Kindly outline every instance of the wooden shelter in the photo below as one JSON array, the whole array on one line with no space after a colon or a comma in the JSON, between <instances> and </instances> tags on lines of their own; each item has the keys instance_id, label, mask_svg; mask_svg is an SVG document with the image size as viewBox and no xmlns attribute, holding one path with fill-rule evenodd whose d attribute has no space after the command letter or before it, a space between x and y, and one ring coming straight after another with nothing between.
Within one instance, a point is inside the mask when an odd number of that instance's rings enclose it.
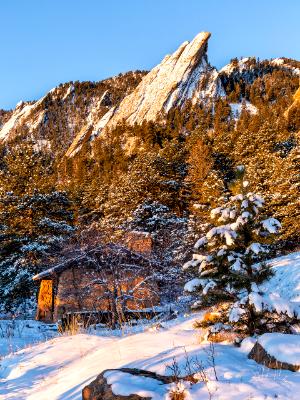
<instances>
[{"instance_id":1,"label":"wooden shelter","mask_svg":"<svg viewBox=\"0 0 300 400\"><path fill-rule=\"evenodd\" d=\"M116 244L106 244L87 251L54 266L33 277L34 280L40 283L38 299L37 319L47 322L57 321L64 315L72 313L84 313L111 312L112 314L125 313L129 310L139 310L157 305L159 301L157 284L153 278L153 272L158 270L159 266L143 254L138 253Z\"/></svg>"}]
</instances>

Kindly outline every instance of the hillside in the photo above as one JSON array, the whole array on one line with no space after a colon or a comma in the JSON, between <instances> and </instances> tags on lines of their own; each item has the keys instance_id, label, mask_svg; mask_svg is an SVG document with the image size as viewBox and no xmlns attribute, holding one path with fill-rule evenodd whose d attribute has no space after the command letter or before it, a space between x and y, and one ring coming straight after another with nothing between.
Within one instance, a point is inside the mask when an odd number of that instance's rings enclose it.
<instances>
[{"instance_id":1,"label":"hillside","mask_svg":"<svg viewBox=\"0 0 300 400\"><path fill-rule=\"evenodd\" d=\"M30 103L21 101L17 105L15 109L9 112L2 111L0 123L0 141L5 142L13 142L16 138L20 137L34 140L43 149L52 151L58 157L64 154L68 147L79 132L84 132L90 130L94 123L110 109L118 105L120 101L134 89L146 72L137 71L124 74L98 82L73 82L65 83L53 89L40 99Z\"/></svg>"},{"instance_id":2,"label":"hillside","mask_svg":"<svg viewBox=\"0 0 300 400\"><path fill-rule=\"evenodd\" d=\"M265 213L278 219L282 226L280 234L270 248L274 253L291 251L299 246L299 129L299 61L283 58L262 61L252 57L233 60L219 71L209 64L208 49L209 33L201 32L191 42L185 42L171 55L166 57L148 73L140 71L130 72L98 82L72 82L59 85L36 102L20 102L14 110L0 112L1 163L0 168L0 210L2 234L6 241L1 253L5 260L0 273L2 287L14 286L16 293L3 289L2 297L11 296L4 307L12 309L21 301L20 297L35 293L37 289L30 278L57 262L61 262L71 254L101 242L125 243L128 232L133 230L150 234L153 240L153 257L164 267L172 265L169 279L178 282L174 296L182 290L182 277L178 278L180 267L190 256L193 244L220 198L236 193L242 170L250 192L260 193L265 199ZM14 259L17 267L7 268Z\"/></svg>"},{"instance_id":3,"label":"hillside","mask_svg":"<svg viewBox=\"0 0 300 400\"><path fill-rule=\"evenodd\" d=\"M193 323L202 316L200 312L162 324L161 328L152 328L146 325L135 328L128 328L128 332L115 331L113 337L111 331L92 331L88 334L60 337L31 346L1 360L0 378L1 376L0 394L6 399L38 399L49 396L53 399L81 399L81 389L105 369L125 367L142 368L162 374L171 374L171 370L166 367L171 365L174 357L183 368L186 362L186 354L192 359L196 357L204 363L209 379L209 388L215 400L238 400L268 398L276 398L290 400L296 400L300 389L299 374L288 371L280 371L280 379L278 379L278 371L260 367L253 360L249 360L247 356L254 344L255 339L245 339L240 348L224 343L215 345L217 381L214 380L212 368L208 364L208 343L200 343L201 330L194 330ZM293 253L289 255L274 259L270 261L275 274L265 287L265 294L270 295L276 290L281 299L295 304L299 301L300 275L299 277L300 253ZM118 393L136 393L143 394L147 390L149 395L158 400L163 399L168 388L148 387L146 381L127 381L122 379L112 388ZM204 384L193 385L190 393L191 399L210 398ZM18 339L11 339L11 345L14 340L19 340L19 345L26 348L26 341L36 334L39 341L37 325L32 322L26 323L32 326L30 336Z\"/></svg>"}]
</instances>

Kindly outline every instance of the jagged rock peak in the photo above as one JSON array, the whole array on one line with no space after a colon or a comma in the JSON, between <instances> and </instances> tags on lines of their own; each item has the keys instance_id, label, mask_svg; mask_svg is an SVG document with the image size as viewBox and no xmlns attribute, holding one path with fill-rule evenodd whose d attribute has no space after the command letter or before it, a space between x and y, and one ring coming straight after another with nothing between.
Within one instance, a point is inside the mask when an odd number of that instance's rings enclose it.
<instances>
[{"instance_id":1,"label":"jagged rock peak","mask_svg":"<svg viewBox=\"0 0 300 400\"><path fill-rule=\"evenodd\" d=\"M90 139L94 138L102 131L115 126L120 122L125 122L129 125L140 124L144 121L154 121L164 113L169 111L172 107L183 105L185 101L189 99L194 103L200 100L225 95L223 88L216 69L210 66L207 59L207 44L211 34L208 32L200 32L191 42L185 41L173 54L165 56L161 63L152 69L142 80L133 92L124 98L122 102L114 110L110 110L93 128L93 132ZM75 139L68 151L66 156L73 156L79 151L81 143L88 140L85 132L81 132Z\"/></svg>"},{"instance_id":2,"label":"jagged rock peak","mask_svg":"<svg viewBox=\"0 0 300 400\"><path fill-rule=\"evenodd\" d=\"M108 124L109 126L114 125L119 121L124 120L129 124L139 123L145 120L149 121L154 120L159 116L162 111L168 111L171 107L183 104L185 100L201 94L196 93L201 75L206 72L209 68L206 55L208 38L210 38L210 33L206 32L201 32L190 42L185 42L171 55L167 55L162 62L150 71L143 79L136 89L128 96L123 100L111 119Z\"/></svg>"}]
</instances>

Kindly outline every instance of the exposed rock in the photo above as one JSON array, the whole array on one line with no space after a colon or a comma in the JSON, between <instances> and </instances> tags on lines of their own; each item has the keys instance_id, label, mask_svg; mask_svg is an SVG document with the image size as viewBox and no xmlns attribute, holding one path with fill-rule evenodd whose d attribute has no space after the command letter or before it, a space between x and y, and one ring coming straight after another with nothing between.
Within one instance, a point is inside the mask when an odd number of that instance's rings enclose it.
<instances>
[{"instance_id":1,"label":"exposed rock","mask_svg":"<svg viewBox=\"0 0 300 400\"><path fill-rule=\"evenodd\" d=\"M248 356L248 358L255 360L256 362L264 365L272 369L282 369L289 370L295 372L299 370L300 370L300 365L293 365L286 362L283 362L279 361L274 357L268 354L267 352L259 342L256 342L256 343L252 349ZM286 345L288 346L288 342Z\"/></svg>"},{"instance_id":2,"label":"exposed rock","mask_svg":"<svg viewBox=\"0 0 300 400\"><path fill-rule=\"evenodd\" d=\"M300 103L300 87L295 94L294 98L295 100L296 101Z\"/></svg>"},{"instance_id":3,"label":"exposed rock","mask_svg":"<svg viewBox=\"0 0 300 400\"><path fill-rule=\"evenodd\" d=\"M148 397L142 397L138 395L134 394L127 396L122 396L114 394L112 391L111 385L108 384L106 379L104 376L107 372L115 370L105 370L93 381L83 389L82 394L82 399L85 400L152 400ZM149 371L131 368L121 368L115 371L127 373L137 376L155 379L163 384L167 384L172 383L173 380L172 377L162 376Z\"/></svg>"},{"instance_id":4,"label":"exposed rock","mask_svg":"<svg viewBox=\"0 0 300 400\"><path fill-rule=\"evenodd\" d=\"M190 42L186 41L171 55L167 55L164 59L145 76L140 83L132 93L124 98L120 105L103 117L92 131L99 133L107 129L115 127L119 122L125 122L129 125L140 124L144 121L154 121L165 112L168 112L172 107L183 105L185 101L189 99L194 103L202 99L212 99L216 97L225 95L217 70L209 65L207 58L207 44L210 37L210 32L201 32ZM78 146L83 140L84 133L81 132L76 138L68 151L67 156L72 157L78 150Z\"/></svg>"},{"instance_id":5,"label":"exposed rock","mask_svg":"<svg viewBox=\"0 0 300 400\"><path fill-rule=\"evenodd\" d=\"M93 135L93 128L97 126L102 117L105 115L138 85L145 73L141 71L137 71L124 74L98 82L71 82L59 85L48 92L47 94L37 101L27 102L22 101L17 104L15 109L9 112L0 110L0 142L10 142L16 137L22 135L30 138L39 146L38 149L45 148L54 151L60 146L63 154L69 148L75 137L79 135L82 139L82 143Z\"/></svg>"},{"instance_id":6,"label":"exposed rock","mask_svg":"<svg viewBox=\"0 0 300 400\"><path fill-rule=\"evenodd\" d=\"M201 79L213 69L208 65L206 52L208 40L211 34L207 32L201 32L190 42L185 42L171 55L167 55L159 65L152 69L143 79L135 90L121 102L113 117L108 124L108 127L115 125L124 119L130 126L136 123L140 123L145 120L149 121L154 120L159 116L162 111L168 111L171 107L181 105L187 99L192 99L196 100L203 95L201 88Z\"/></svg>"},{"instance_id":7,"label":"exposed rock","mask_svg":"<svg viewBox=\"0 0 300 400\"><path fill-rule=\"evenodd\" d=\"M294 100L292 104L287 110L285 113L285 117L286 117L290 125L293 125L293 127L299 130L300 128L300 87L299 87L295 94L294 95ZM300 81L299 84L300 85Z\"/></svg>"}]
</instances>

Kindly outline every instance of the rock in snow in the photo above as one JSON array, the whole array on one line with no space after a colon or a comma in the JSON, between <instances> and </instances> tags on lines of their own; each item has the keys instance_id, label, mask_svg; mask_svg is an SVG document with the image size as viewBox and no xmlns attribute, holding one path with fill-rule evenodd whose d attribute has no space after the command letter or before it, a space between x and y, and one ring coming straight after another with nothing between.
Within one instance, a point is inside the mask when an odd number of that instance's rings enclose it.
<instances>
[{"instance_id":1,"label":"rock in snow","mask_svg":"<svg viewBox=\"0 0 300 400\"><path fill-rule=\"evenodd\" d=\"M261 364L273 369L286 369L292 371L296 371L300 370L300 336L296 335L277 333L266 333L259 337L259 338L249 355L249 357Z\"/></svg>"},{"instance_id":2,"label":"rock in snow","mask_svg":"<svg viewBox=\"0 0 300 400\"><path fill-rule=\"evenodd\" d=\"M82 400L134 400L143 399L147 400L158 396L160 391L162 395L166 392L165 385L169 384L173 381L172 377L164 376L159 375L153 372L132 368L122 368L114 370L107 370L103 372L93 381L82 390Z\"/></svg>"}]
</instances>

